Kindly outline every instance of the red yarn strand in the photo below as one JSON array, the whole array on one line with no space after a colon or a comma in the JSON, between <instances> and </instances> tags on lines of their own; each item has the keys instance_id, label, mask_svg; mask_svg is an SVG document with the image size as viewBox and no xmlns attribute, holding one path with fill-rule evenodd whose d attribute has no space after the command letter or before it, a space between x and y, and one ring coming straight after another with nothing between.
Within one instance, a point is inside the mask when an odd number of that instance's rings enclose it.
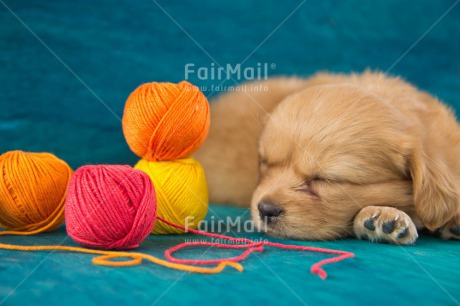
<instances>
[{"instance_id":1,"label":"red yarn strand","mask_svg":"<svg viewBox=\"0 0 460 306\"><path fill-rule=\"evenodd\" d=\"M238 262L244 260L252 253L256 251L261 252L264 250L263 246L277 247L275 248L283 249L305 251L339 255L335 257L322 260L312 265L310 270L312 274L316 274L322 279L327 279L327 274L322 267L327 264L339 262L345 259L355 257L355 254L351 252L314 247L294 245L289 245L265 241L256 242L245 238L236 238L224 235L199 231L191 229L186 229L182 226L174 224L162 218L157 216L157 219L173 227L196 234L203 236L220 239L243 244L232 244L208 242L187 242L179 244L165 251L165 256L168 261L175 263L204 265L217 264L225 261ZM225 249L247 249L241 254L234 257L209 260L187 259L181 259L173 257L172 254L184 248L199 247L204 247L202 246L215 247Z\"/></svg>"}]
</instances>

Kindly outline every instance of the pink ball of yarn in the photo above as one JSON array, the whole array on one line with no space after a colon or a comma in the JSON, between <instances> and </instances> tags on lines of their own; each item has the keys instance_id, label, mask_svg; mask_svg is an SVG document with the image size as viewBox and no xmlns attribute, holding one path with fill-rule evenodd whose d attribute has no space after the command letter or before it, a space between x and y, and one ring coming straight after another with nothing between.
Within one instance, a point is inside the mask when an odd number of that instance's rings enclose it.
<instances>
[{"instance_id":1,"label":"pink ball of yarn","mask_svg":"<svg viewBox=\"0 0 460 306\"><path fill-rule=\"evenodd\" d=\"M144 172L134 169L129 166L113 165L89 165L78 168L71 178L68 188L65 207L65 219L67 232L73 240L84 247L109 250L110 249L129 249L136 248L149 234L153 229L156 217L156 197L152 182Z\"/></svg>"}]
</instances>

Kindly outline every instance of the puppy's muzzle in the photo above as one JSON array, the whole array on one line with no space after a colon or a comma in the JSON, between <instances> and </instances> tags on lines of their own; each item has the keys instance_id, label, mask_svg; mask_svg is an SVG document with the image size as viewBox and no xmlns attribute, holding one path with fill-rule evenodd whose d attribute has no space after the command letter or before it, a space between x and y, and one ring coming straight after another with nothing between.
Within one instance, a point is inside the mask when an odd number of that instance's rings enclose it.
<instances>
[{"instance_id":1,"label":"puppy's muzzle","mask_svg":"<svg viewBox=\"0 0 460 306\"><path fill-rule=\"evenodd\" d=\"M258 205L259 215L262 221L263 220L266 224L271 223L275 221L280 215L283 211L283 209L275 203L270 201L261 201Z\"/></svg>"}]
</instances>

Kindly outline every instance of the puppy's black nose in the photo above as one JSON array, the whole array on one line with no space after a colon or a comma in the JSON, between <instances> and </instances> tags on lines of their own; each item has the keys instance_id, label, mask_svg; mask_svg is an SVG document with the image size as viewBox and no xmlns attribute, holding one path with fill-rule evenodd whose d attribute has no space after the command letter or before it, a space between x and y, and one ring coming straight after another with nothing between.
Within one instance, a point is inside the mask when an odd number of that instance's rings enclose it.
<instances>
[{"instance_id":1,"label":"puppy's black nose","mask_svg":"<svg viewBox=\"0 0 460 306\"><path fill-rule=\"evenodd\" d=\"M268 223L273 222L277 219L275 218L280 215L283 210L276 204L272 202L268 201L263 201L258 204L258 206L259 214L261 219L266 222Z\"/></svg>"}]
</instances>

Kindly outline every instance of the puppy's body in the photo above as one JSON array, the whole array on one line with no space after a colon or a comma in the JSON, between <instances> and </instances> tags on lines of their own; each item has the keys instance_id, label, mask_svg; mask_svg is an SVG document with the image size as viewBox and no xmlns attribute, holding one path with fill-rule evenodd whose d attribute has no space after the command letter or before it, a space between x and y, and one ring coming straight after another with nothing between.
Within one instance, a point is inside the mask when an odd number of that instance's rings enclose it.
<instances>
[{"instance_id":1,"label":"puppy's body","mask_svg":"<svg viewBox=\"0 0 460 306\"><path fill-rule=\"evenodd\" d=\"M412 243L417 237L415 226L434 229L442 228L443 238L459 237L460 211L459 189L460 185L460 127L449 109L429 95L396 78L388 78L382 74L366 72L360 75L341 75L321 74L309 79L274 79L260 82L268 88L267 92L240 92L228 93L212 104L212 120L209 138L195 157L202 162L208 177L211 202L251 205L252 216L257 225L262 227L265 218L268 233L275 236L305 239L329 239L346 236L353 232L358 237L400 243Z\"/></svg>"}]
</instances>

